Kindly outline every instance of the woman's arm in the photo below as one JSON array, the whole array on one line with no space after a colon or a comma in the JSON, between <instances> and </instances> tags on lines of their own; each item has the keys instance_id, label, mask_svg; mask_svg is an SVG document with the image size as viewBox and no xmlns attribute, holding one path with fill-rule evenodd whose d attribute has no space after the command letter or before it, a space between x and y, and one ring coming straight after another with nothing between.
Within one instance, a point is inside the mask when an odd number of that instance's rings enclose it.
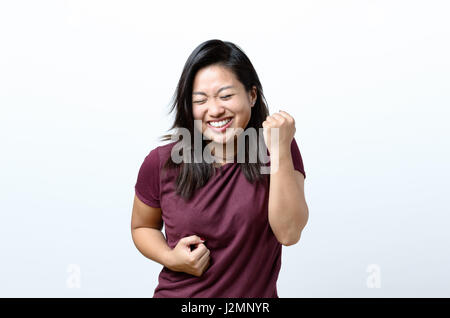
<instances>
[{"instance_id":1,"label":"woman's arm","mask_svg":"<svg viewBox=\"0 0 450 318\"><path fill-rule=\"evenodd\" d=\"M168 266L168 254L171 250L166 241L164 236L161 231L163 224L161 213L161 209L148 206L138 199L135 194L133 206L131 225L132 239L137 249L146 257L159 263L164 266Z\"/></svg>"},{"instance_id":2,"label":"woman's arm","mask_svg":"<svg viewBox=\"0 0 450 318\"><path fill-rule=\"evenodd\" d=\"M210 252L203 243L199 236L194 235L182 238L173 249L169 247L161 231L163 224L161 209L152 207L145 204L135 195L134 199L131 224L132 238L137 249L146 257L157 262L173 271L183 272L197 276L201 276L210 264ZM191 251L190 245L196 245L195 249Z\"/></svg>"},{"instance_id":3,"label":"woman's arm","mask_svg":"<svg viewBox=\"0 0 450 318\"><path fill-rule=\"evenodd\" d=\"M304 191L304 177L302 173L294 169L290 149L281 151L280 152L278 167L275 172L271 172L270 178L269 201L269 222L272 230L280 243L286 246L295 244L300 240L301 233L307 222L309 214L308 207L306 203Z\"/></svg>"},{"instance_id":4,"label":"woman's arm","mask_svg":"<svg viewBox=\"0 0 450 318\"><path fill-rule=\"evenodd\" d=\"M304 187L304 178L303 174L294 169L291 151L291 145L295 132L295 121L287 112L279 111L279 112L267 117L263 123L265 143L271 155L270 178L268 217L271 228L278 241L282 244L287 246L295 244L300 240L301 233L307 222L309 214L308 207L305 200ZM276 144L272 145L272 129L275 129L274 134L279 136L275 140Z\"/></svg>"}]
</instances>

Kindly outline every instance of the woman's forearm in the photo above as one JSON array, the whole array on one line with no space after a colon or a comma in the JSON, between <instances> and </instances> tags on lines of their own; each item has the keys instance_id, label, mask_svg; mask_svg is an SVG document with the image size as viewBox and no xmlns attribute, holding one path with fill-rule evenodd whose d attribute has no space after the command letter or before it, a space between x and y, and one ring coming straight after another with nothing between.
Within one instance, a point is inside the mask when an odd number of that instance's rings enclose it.
<instances>
[{"instance_id":1,"label":"woman's forearm","mask_svg":"<svg viewBox=\"0 0 450 318\"><path fill-rule=\"evenodd\" d=\"M132 229L132 238L137 249L146 257L167 267L169 266L169 259L168 254L172 250L168 245L163 234L160 230L153 228L143 227Z\"/></svg>"},{"instance_id":2,"label":"woman's forearm","mask_svg":"<svg viewBox=\"0 0 450 318\"><path fill-rule=\"evenodd\" d=\"M297 176L294 169L290 151L280 151L279 161L276 162L277 168L271 175L269 194L269 220L272 230L279 241L284 245L291 245L297 243L300 238L301 232L306 224L308 217L308 210L302 185L298 183Z\"/></svg>"}]
</instances>

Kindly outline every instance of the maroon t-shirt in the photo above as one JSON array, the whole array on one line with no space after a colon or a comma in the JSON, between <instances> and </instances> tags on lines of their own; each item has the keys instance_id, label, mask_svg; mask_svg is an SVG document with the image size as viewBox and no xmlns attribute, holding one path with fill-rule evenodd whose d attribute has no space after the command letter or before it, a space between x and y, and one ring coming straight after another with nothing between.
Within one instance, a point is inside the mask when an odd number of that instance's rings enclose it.
<instances>
[{"instance_id":1,"label":"maroon t-shirt","mask_svg":"<svg viewBox=\"0 0 450 318\"><path fill-rule=\"evenodd\" d=\"M140 200L149 206L161 208L167 243L173 249L181 238L192 235L198 235L206 240L205 245L210 251L210 267L199 277L182 272L174 272L164 266L159 276L159 282L152 297L203 297L207 298L216 297L224 298L233 297L263 298L278 297L276 284L280 270L282 245L278 242L270 227L268 216L269 183L251 183L247 181L237 162L227 163L216 170L216 174L187 201L177 195L175 182L177 175L177 169L162 169L163 165L170 156L172 147L177 143L175 142L154 148L145 158L140 168L134 191ZM294 138L291 144L291 151L294 168L305 176L301 154Z\"/></svg>"}]
</instances>

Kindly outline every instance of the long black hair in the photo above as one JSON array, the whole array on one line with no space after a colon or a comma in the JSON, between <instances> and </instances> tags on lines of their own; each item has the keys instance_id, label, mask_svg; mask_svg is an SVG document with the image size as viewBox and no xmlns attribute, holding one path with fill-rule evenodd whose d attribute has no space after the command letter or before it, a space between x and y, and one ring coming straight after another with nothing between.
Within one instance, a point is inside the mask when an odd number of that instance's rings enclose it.
<instances>
[{"instance_id":1,"label":"long black hair","mask_svg":"<svg viewBox=\"0 0 450 318\"><path fill-rule=\"evenodd\" d=\"M172 99L173 100L169 114L175 110L175 120L170 130L180 128L188 129L192 138L190 142L191 158L194 158L193 138L195 129L192 108L192 100L193 84L196 73L202 68L212 65L222 66L233 72L248 93L256 85L257 100L251 110L251 117L245 129L252 127L256 130L258 139L263 122L269 114L267 103L257 74L251 62L241 48L231 42L212 39L202 43L195 48L186 61L175 92ZM190 163L182 162L178 164L173 162L171 155L162 168L178 168L179 172L176 182L176 188L177 194L186 199L190 199L196 189L203 187L216 171L213 163L206 163L203 158L199 163L194 162ZM256 163L249 163L249 145L245 142L245 162L239 164L247 180L251 183L260 182L268 176L260 173L262 164L258 155ZM171 140L175 134L167 134L161 137L162 141ZM202 139L202 154L204 148L209 142ZM258 152L260 146L258 142Z\"/></svg>"}]
</instances>

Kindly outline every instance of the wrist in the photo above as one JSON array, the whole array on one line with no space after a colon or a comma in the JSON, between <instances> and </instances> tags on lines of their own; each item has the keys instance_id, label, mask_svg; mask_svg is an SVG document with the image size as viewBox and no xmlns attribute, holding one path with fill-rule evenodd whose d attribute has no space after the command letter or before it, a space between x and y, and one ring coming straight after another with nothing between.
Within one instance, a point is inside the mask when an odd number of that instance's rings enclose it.
<instances>
[{"instance_id":1,"label":"wrist","mask_svg":"<svg viewBox=\"0 0 450 318\"><path fill-rule=\"evenodd\" d=\"M279 158L280 162L282 161L291 160L292 158L290 147L282 147L284 148L280 148L279 153Z\"/></svg>"},{"instance_id":2,"label":"wrist","mask_svg":"<svg viewBox=\"0 0 450 318\"><path fill-rule=\"evenodd\" d=\"M273 150L269 152L270 156L270 161L285 161L286 159L290 159L292 158L291 154L291 150L290 147L280 147L277 149L271 149Z\"/></svg>"},{"instance_id":3,"label":"wrist","mask_svg":"<svg viewBox=\"0 0 450 318\"><path fill-rule=\"evenodd\" d=\"M293 165L292 157L290 149L280 149L278 153L274 153L270 158L271 164L270 163L271 169L271 174L277 173L281 167L282 171L291 170L294 168Z\"/></svg>"},{"instance_id":4,"label":"wrist","mask_svg":"<svg viewBox=\"0 0 450 318\"><path fill-rule=\"evenodd\" d=\"M172 262L173 256L173 251L170 247L162 253L162 265L170 269L172 269L173 265L173 260Z\"/></svg>"}]
</instances>

